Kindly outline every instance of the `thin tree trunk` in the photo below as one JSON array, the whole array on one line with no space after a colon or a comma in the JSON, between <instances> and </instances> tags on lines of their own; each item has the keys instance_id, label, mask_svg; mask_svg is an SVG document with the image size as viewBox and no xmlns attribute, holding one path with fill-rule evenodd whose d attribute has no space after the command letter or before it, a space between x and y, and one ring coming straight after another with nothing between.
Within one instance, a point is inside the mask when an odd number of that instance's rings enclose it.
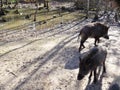
<instances>
[{"instance_id":1,"label":"thin tree trunk","mask_svg":"<svg viewBox=\"0 0 120 90\"><path fill-rule=\"evenodd\" d=\"M100 7L99 9L100 5L100 0L97 0L96 3L97 7L96 5L96 15L98 15L98 14Z\"/></svg>"},{"instance_id":2,"label":"thin tree trunk","mask_svg":"<svg viewBox=\"0 0 120 90\"><path fill-rule=\"evenodd\" d=\"M46 4L46 0L44 0L44 7L48 6Z\"/></svg>"},{"instance_id":3,"label":"thin tree trunk","mask_svg":"<svg viewBox=\"0 0 120 90\"><path fill-rule=\"evenodd\" d=\"M15 4L13 8L15 9L16 8L18 4L18 0L16 0Z\"/></svg>"},{"instance_id":4,"label":"thin tree trunk","mask_svg":"<svg viewBox=\"0 0 120 90\"><path fill-rule=\"evenodd\" d=\"M3 3L3 2L4 1L0 0L1 2L0 9L2 12Z\"/></svg>"},{"instance_id":5,"label":"thin tree trunk","mask_svg":"<svg viewBox=\"0 0 120 90\"><path fill-rule=\"evenodd\" d=\"M6 0L6 5L8 5L8 0Z\"/></svg>"},{"instance_id":6,"label":"thin tree trunk","mask_svg":"<svg viewBox=\"0 0 120 90\"><path fill-rule=\"evenodd\" d=\"M87 10L89 11L90 0L87 0Z\"/></svg>"},{"instance_id":7,"label":"thin tree trunk","mask_svg":"<svg viewBox=\"0 0 120 90\"><path fill-rule=\"evenodd\" d=\"M115 22L116 22L120 21L117 19L119 19L119 15L118 8L115 9L115 14L114 19L115 17Z\"/></svg>"},{"instance_id":8,"label":"thin tree trunk","mask_svg":"<svg viewBox=\"0 0 120 90\"><path fill-rule=\"evenodd\" d=\"M36 21L37 14L38 8L37 0L35 4L36 7L34 15L34 21Z\"/></svg>"},{"instance_id":9,"label":"thin tree trunk","mask_svg":"<svg viewBox=\"0 0 120 90\"><path fill-rule=\"evenodd\" d=\"M48 6L49 1L47 0L46 3L47 10L49 11L49 4Z\"/></svg>"},{"instance_id":10,"label":"thin tree trunk","mask_svg":"<svg viewBox=\"0 0 120 90\"><path fill-rule=\"evenodd\" d=\"M89 12L90 0L87 0L87 4L86 15L86 20L88 18Z\"/></svg>"}]
</instances>

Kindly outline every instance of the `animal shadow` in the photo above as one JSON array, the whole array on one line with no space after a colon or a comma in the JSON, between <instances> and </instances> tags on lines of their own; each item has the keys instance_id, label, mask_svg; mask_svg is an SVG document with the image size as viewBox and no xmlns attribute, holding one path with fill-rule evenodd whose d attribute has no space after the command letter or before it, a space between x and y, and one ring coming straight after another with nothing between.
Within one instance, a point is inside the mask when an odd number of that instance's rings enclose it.
<instances>
[{"instance_id":1,"label":"animal shadow","mask_svg":"<svg viewBox=\"0 0 120 90\"><path fill-rule=\"evenodd\" d=\"M104 76L103 72L100 77L96 83L95 83L91 81L93 80L89 79L86 87L85 90L102 90L102 81ZM92 83L91 84L91 82L92 82Z\"/></svg>"}]
</instances>

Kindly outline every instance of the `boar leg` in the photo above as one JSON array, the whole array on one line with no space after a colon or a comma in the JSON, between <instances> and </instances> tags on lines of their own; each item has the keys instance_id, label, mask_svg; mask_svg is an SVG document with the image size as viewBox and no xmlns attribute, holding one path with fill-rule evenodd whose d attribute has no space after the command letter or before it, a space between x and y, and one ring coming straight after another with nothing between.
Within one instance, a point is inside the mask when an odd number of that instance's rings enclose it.
<instances>
[{"instance_id":1,"label":"boar leg","mask_svg":"<svg viewBox=\"0 0 120 90\"><path fill-rule=\"evenodd\" d=\"M89 76L88 85L89 85L91 81L92 71L92 69Z\"/></svg>"},{"instance_id":2,"label":"boar leg","mask_svg":"<svg viewBox=\"0 0 120 90\"><path fill-rule=\"evenodd\" d=\"M85 48L84 43L86 41L87 37L81 37L84 39L81 39L79 50L79 53L81 51L82 47Z\"/></svg>"},{"instance_id":3,"label":"boar leg","mask_svg":"<svg viewBox=\"0 0 120 90\"><path fill-rule=\"evenodd\" d=\"M103 63L103 73L106 73L105 61Z\"/></svg>"},{"instance_id":4,"label":"boar leg","mask_svg":"<svg viewBox=\"0 0 120 90\"><path fill-rule=\"evenodd\" d=\"M100 39L98 38L97 42L100 43Z\"/></svg>"},{"instance_id":5,"label":"boar leg","mask_svg":"<svg viewBox=\"0 0 120 90\"><path fill-rule=\"evenodd\" d=\"M89 80L91 80L92 72L91 70L89 77Z\"/></svg>"},{"instance_id":6,"label":"boar leg","mask_svg":"<svg viewBox=\"0 0 120 90\"><path fill-rule=\"evenodd\" d=\"M94 81L92 82L96 83L97 81L96 68L94 71Z\"/></svg>"},{"instance_id":7,"label":"boar leg","mask_svg":"<svg viewBox=\"0 0 120 90\"><path fill-rule=\"evenodd\" d=\"M81 41L79 49L79 53L81 51L82 47L85 48L84 44L82 43L85 43Z\"/></svg>"},{"instance_id":8,"label":"boar leg","mask_svg":"<svg viewBox=\"0 0 120 90\"><path fill-rule=\"evenodd\" d=\"M94 45L97 46L96 42L97 43L98 42L99 43L100 42L99 38L95 38L95 40Z\"/></svg>"}]
</instances>

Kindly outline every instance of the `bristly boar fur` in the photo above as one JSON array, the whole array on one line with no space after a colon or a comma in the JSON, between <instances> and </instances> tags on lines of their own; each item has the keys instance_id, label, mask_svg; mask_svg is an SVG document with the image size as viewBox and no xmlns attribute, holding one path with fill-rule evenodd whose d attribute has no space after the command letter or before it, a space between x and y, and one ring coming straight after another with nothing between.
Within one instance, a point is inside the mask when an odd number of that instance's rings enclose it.
<instances>
[{"instance_id":1,"label":"bristly boar fur","mask_svg":"<svg viewBox=\"0 0 120 90\"><path fill-rule=\"evenodd\" d=\"M89 37L96 39L95 40L94 45L97 46L96 42L97 43L98 41L98 44L100 40L99 39L100 37L104 37L105 39L109 39L108 32L109 27L106 26L106 25L96 22L95 23L91 23L87 25L86 25L81 29L79 34L78 37L78 38L81 37L80 45L79 49L79 53L81 51L82 47L85 48L84 43Z\"/></svg>"},{"instance_id":2,"label":"bristly boar fur","mask_svg":"<svg viewBox=\"0 0 120 90\"><path fill-rule=\"evenodd\" d=\"M82 56L84 57L80 57L79 60L80 60L79 67L79 72L77 78L79 80L84 79L82 78L90 72L89 80L91 78L92 74L93 71L94 73L94 83L96 83L98 79L96 75L96 71L98 67L103 66L103 73L107 72L106 71L105 63L107 54L107 50L102 48L103 47L98 47L96 46L94 47L88 51Z\"/></svg>"}]
</instances>

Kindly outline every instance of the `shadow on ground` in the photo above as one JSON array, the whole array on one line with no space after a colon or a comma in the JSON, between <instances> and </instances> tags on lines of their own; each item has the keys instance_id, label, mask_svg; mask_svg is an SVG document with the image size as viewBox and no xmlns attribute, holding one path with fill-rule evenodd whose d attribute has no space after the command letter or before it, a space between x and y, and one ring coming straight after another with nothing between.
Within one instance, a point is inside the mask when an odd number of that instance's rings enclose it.
<instances>
[{"instance_id":1,"label":"shadow on ground","mask_svg":"<svg viewBox=\"0 0 120 90\"><path fill-rule=\"evenodd\" d=\"M79 53L77 49L78 48L71 48L70 50L75 53L71 53L74 54L70 56L72 57L68 57L68 61L66 63L64 68L67 69L71 69L69 70L76 69L79 67Z\"/></svg>"},{"instance_id":2,"label":"shadow on ground","mask_svg":"<svg viewBox=\"0 0 120 90\"><path fill-rule=\"evenodd\" d=\"M20 75L21 75L28 69L29 71L29 68L33 65L37 63L39 65L35 68L37 69L32 70L30 73L23 81L19 82L18 82L17 86L16 86L12 89L16 90L20 89L23 85L29 81L33 76L34 75L36 74L38 70L50 60L55 57L56 57L56 56L60 51L63 47L64 48L65 45L69 43L73 40L76 39L77 35L75 34L77 33L73 34L67 37L62 41L55 46L54 48L47 52L42 56L40 56L34 59L31 63L24 65L25 68L22 67L18 69L16 73L19 75L15 78L16 77L10 78L11 79L7 80L6 84L5 82L3 86L4 86L4 87L8 85L15 80L15 79L20 77ZM10 51L0 56L2 57L4 55L8 54L8 53L16 50L20 48L18 48L17 49ZM48 74L53 71L55 70L50 70ZM30 44L34 42L38 40L36 40L34 41L33 40ZM23 47L19 47L21 48Z\"/></svg>"},{"instance_id":3,"label":"shadow on ground","mask_svg":"<svg viewBox=\"0 0 120 90\"><path fill-rule=\"evenodd\" d=\"M120 90L120 77L116 77L112 83L111 82L110 86L108 90Z\"/></svg>"}]
</instances>

